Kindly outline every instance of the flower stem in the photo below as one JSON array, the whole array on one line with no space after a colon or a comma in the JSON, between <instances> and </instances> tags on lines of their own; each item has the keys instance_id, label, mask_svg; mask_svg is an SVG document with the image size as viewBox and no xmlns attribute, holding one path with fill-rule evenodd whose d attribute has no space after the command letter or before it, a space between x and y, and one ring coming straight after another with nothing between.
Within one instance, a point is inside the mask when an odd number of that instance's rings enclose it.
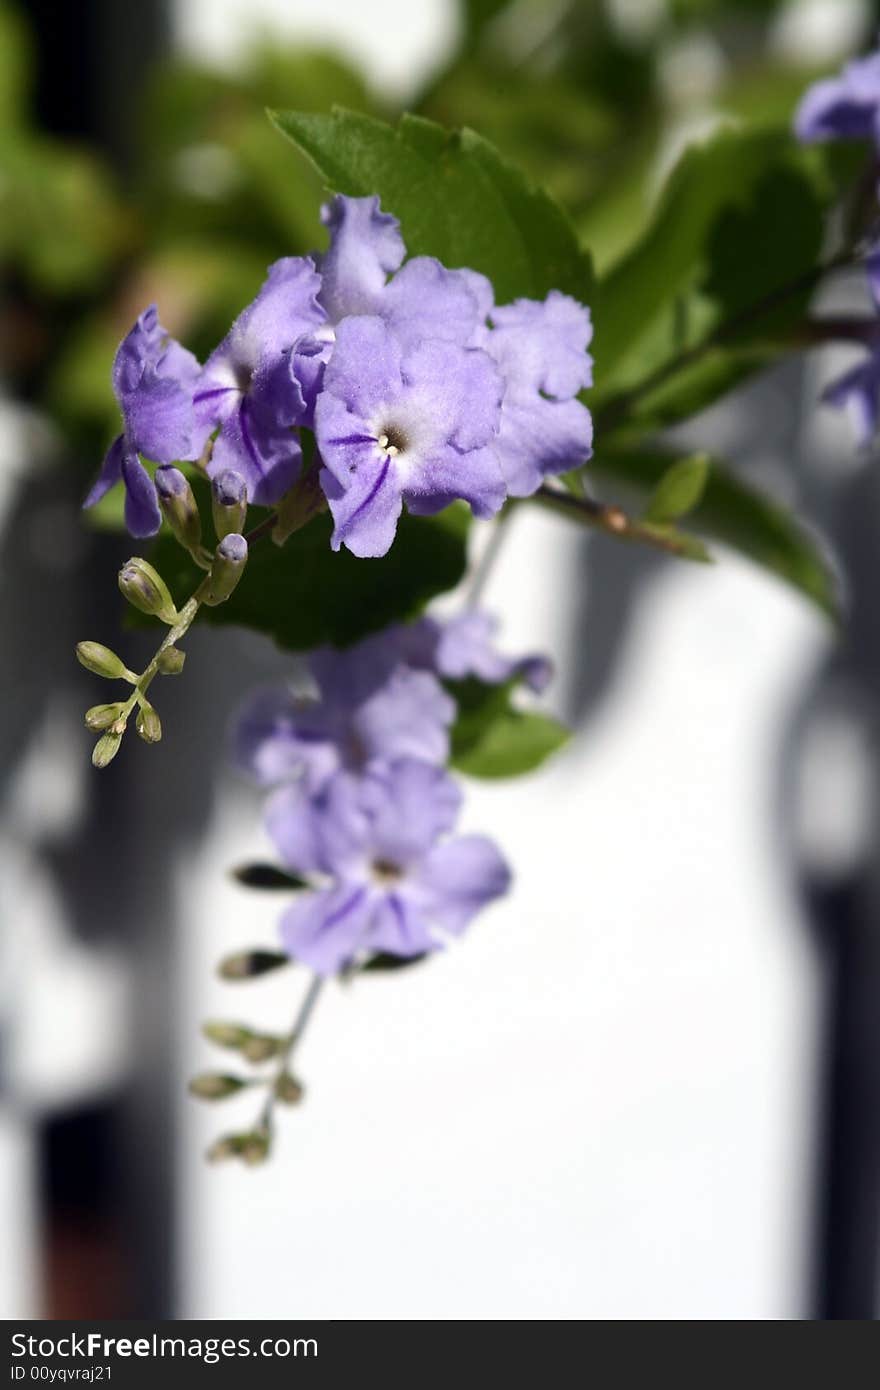
<instances>
[{"instance_id":1,"label":"flower stem","mask_svg":"<svg viewBox=\"0 0 880 1390\"><path fill-rule=\"evenodd\" d=\"M672 533L666 534L661 528L634 521L620 506L601 503L587 497L580 497L545 484L534 495L534 500L545 507L578 520L582 523L620 539L643 543L672 554L694 559L689 540Z\"/></svg>"},{"instance_id":2,"label":"flower stem","mask_svg":"<svg viewBox=\"0 0 880 1390\"><path fill-rule=\"evenodd\" d=\"M176 622L171 626L150 662L138 678L133 690L120 715L118 723L124 726L135 705L141 701L159 670L159 663L162 653L185 636L195 619L210 584L210 575L206 577L179 611Z\"/></svg>"},{"instance_id":3,"label":"flower stem","mask_svg":"<svg viewBox=\"0 0 880 1390\"><path fill-rule=\"evenodd\" d=\"M280 1054L277 1068L270 1082L267 1096L258 1118L256 1126L257 1131L269 1136L276 1099L276 1085L286 1072L295 1049L303 1037L325 982L324 977L316 974L311 981Z\"/></svg>"}]
</instances>

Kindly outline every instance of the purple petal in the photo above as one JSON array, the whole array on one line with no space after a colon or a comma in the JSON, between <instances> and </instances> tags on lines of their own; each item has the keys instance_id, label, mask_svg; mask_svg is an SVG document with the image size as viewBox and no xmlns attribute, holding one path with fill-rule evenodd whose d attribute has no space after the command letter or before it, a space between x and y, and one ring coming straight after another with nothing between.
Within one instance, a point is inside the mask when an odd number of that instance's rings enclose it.
<instances>
[{"instance_id":1,"label":"purple petal","mask_svg":"<svg viewBox=\"0 0 880 1390\"><path fill-rule=\"evenodd\" d=\"M83 502L85 508L93 506L114 486L119 482L122 476L122 463L125 444L124 436L120 434L111 444L106 454L98 477Z\"/></svg>"},{"instance_id":2,"label":"purple petal","mask_svg":"<svg viewBox=\"0 0 880 1390\"><path fill-rule=\"evenodd\" d=\"M340 765L340 755L335 742L336 728L326 711L315 701L298 700L287 687L265 687L254 691L239 711L233 729L233 758L236 765L262 785L271 786L302 776L310 789L318 789Z\"/></svg>"},{"instance_id":3,"label":"purple petal","mask_svg":"<svg viewBox=\"0 0 880 1390\"><path fill-rule=\"evenodd\" d=\"M492 840L481 836L462 836L435 847L422 862L417 872L406 884L406 896L417 910L436 927L448 933L457 934L463 931L475 914L489 903L507 892L511 882L511 871Z\"/></svg>"},{"instance_id":4,"label":"purple petal","mask_svg":"<svg viewBox=\"0 0 880 1390\"><path fill-rule=\"evenodd\" d=\"M447 269L438 261L429 257L415 257L402 267L384 289L376 309L387 322L398 340L405 345L416 343L424 338L446 339L464 346L470 344L478 330L485 322L492 300L491 284L475 272Z\"/></svg>"},{"instance_id":5,"label":"purple petal","mask_svg":"<svg viewBox=\"0 0 880 1390\"><path fill-rule=\"evenodd\" d=\"M402 758L414 758L429 763L444 764L449 754L449 728L455 718L456 708L454 702L434 676L425 671L415 671L402 667L393 673L374 695L356 710L352 723L354 734L364 750L366 760L378 759L390 762Z\"/></svg>"},{"instance_id":6,"label":"purple petal","mask_svg":"<svg viewBox=\"0 0 880 1390\"><path fill-rule=\"evenodd\" d=\"M361 558L378 557L387 553L393 542L402 508L402 497L396 472L389 459L369 461L369 466L360 470L348 488L343 488L327 468L321 470L320 479L335 525L331 540L332 549L337 550L344 544L351 553Z\"/></svg>"},{"instance_id":7,"label":"purple petal","mask_svg":"<svg viewBox=\"0 0 880 1390\"><path fill-rule=\"evenodd\" d=\"M136 453L125 450L121 468L126 494L124 514L127 528L131 535L137 538L145 538L156 534L160 528L161 516L155 485Z\"/></svg>"},{"instance_id":8,"label":"purple petal","mask_svg":"<svg viewBox=\"0 0 880 1390\"><path fill-rule=\"evenodd\" d=\"M370 926L369 895L365 885L342 884L326 890L301 894L282 917L280 927L281 937L285 951L323 976L333 974L350 961L362 946Z\"/></svg>"},{"instance_id":9,"label":"purple petal","mask_svg":"<svg viewBox=\"0 0 880 1390\"><path fill-rule=\"evenodd\" d=\"M440 835L452 828L458 815L462 799L460 788L444 769L412 759L405 759L386 766L372 764L361 781L360 804L369 822L369 843L374 856L403 867L416 861L428 851Z\"/></svg>"},{"instance_id":10,"label":"purple petal","mask_svg":"<svg viewBox=\"0 0 880 1390\"><path fill-rule=\"evenodd\" d=\"M382 319L374 315L348 318L338 326L334 350L324 372L323 390L342 402L353 416L362 419L370 416L378 407L391 404L404 391L401 376L401 346ZM316 407L316 429L323 455L326 449L325 440L328 431L322 428L323 394ZM334 428L329 434L352 432L347 430L338 431Z\"/></svg>"},{"instance_id":11,"label":"purple petal","mask_svg":"<svg viewBox=\"0 0 880 1390\"><path fill-rule=\"evenodd\" d=\"M880 353L874 353L824 389L823 400L834 407L847 409L852 419L858 445L866 449L874 440L880 420Z\"/></svg>"},{"instance_id":12,"label":"purple petal","mask_svg":"<svg viewBox=\"0 0 880 1390\"><path fill-rule=\"evenodd\" d=\"M795 132L802 141L811 141L829 138L863 138L875 136L874 119L880 99L880 53L849 62L838 76L821 80L809 88L801 102L795 118Z\"/></svg>"},{"instance_id":13,"label":"purple petal","mask_svg":"<svg viewBox=\"0 0 880 1390\"><path fill-rule=\"evenodd\" d=\"M358 776L343 771L335 773L317 793L300 786L282 787L267 802L266 826L284 862L290 867L301 872L319 872L339 877L357 876L358 867L363 865L369 850L371 835L368 807L364 805L362 782Z\"/></svg>"},{"instance_id":14,"label":"purple petal","mask_svg":"<svg viewBox=\"0 0 880 1390\"><path fill-rule=\"evenodd\" d=\"M475 449L462 454L451 447L433 453L421 466L416 477L403 494L409 511L414 515L434 515L456 500L466 501L476 517L487 519L495 515L504 503L508 491L496 448Z\"/></svg>"},{"instance_id":15,"label":"purple petal","mask_svg":"<svg viewBox=\"0 0 880 1390\"><path fill-rule=\"evenodd\" d=\"M244 480L250 502L256 505L274 505L296 481L301 467L301 450L298 438L291 429L279 423L273 413L273 401L260 395L256 377L253 393L243 396L238 405L226 418L214 443L208 472L211 477L230 469L238 473Z\"/></svg>"},{"instance_id":16,"label":"purple petal","mask_svg":"<svg viewBox=\"0 0 880 1390\"><path fill-rule=\"evenodd\" d=\"M168 463L193 457L193 433L195 421L191 394L175 381L158 375L151 369L146 369L138 387L124 398L124 411L127 437L131 447L157 463Z\"/></svg>"},{"instance_id":17,"label":"purple petal","mask_svg":"<svg viewBox=\"0 0 880 1390\"><path fill-rule=\"evenodd\" d=\"M440 628L435 655L436 669L443 675L453 679L475 676L490 684L503 683L518 676L537 694L544 690L552 677L552 665L546 658L536 655L519 658L507 657L498 652L494 644L496 621L488 614L473 609L451 620Z\"/></svg>"},{"instance_id":18,"label":"purple petal","mask_svg":"<svg viewBox=\"0 0 880 1390\"><path fill-rule=\"evenodd\" d=\"M388 275L400 266L405 256L405 248L396 218L380 211L378 197L352 198L340 195L322 209L322 219L330 232L330 244L327 252L318 259L321 276L320 301L332 322L337 323L348 316L375 313L377 300L383 289Z\"/></svg>"},{"instance_id":19,"label":"purple petal","mask_svg":"<svg viewBox=\"0 0 880 1390\"><path fill-rule=\"evenodd\" d=\"M419 911L415 903L403 891L390 891L376 900L372 911L370 925L364 944L370 949L384 952L404 958L420 955L438 948L443 944L436 932L432 932L431 925Z\"/></svg>"}]
</instances>

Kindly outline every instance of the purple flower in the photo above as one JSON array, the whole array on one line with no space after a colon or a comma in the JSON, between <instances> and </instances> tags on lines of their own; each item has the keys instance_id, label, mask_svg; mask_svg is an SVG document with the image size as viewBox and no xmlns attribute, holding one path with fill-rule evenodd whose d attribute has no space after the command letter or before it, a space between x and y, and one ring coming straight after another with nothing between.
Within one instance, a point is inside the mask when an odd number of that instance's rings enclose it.
<instances>
[{"instance_id":1,"label":"purple flower","mask_svg":"<svg viewBox=\"0 0 880 1390\"><path fill-rule=\"evenodd\" d=\"M412 623L398 625L387 630L385 640L399 660L416 670L428 670L453 681L475 677L487 684L502 684L512 680L521 681L537 694L546 689L553 676L553 667L549 658L539 654L530 654L523 657L507 657L497 650L495 639L498 623L495 617L481 610L468 610L448 620L425 616Z\"/></svg>"},{"instance_id":2,"label":"purple flower","mask_svg":"<svg viewBox=\"0 0 880 1390\"><path fill-rule=\"evenodd\" d=\"M416 343L424 338L440 338L471 347L494 302L490 282L472 270L449 270L432 257L415 257L402 266L406 252L397 219L380 211L378 197L351 198L340 195L322 209L322 219L331 231L328 251L316 259L323 279L319 300L334 325L351 316L381 316L402 344Z\"/></svg>"},{"instance_id":3,"label":"purple flower","mask_svg":"<svg viewBox=\"0 0 880 1390\"><path fill-rule=\"evenodd\" d=\"M196 358L168 335L159 322L157 308L151 305L139 318L116 352L112 373L113 388L123 416L124 430L110 446L100 473L83 506L94 506L121 478L126 489L125 518L129 533L140 538L157 533L161 518L155 487L140 459L141 453L154 462L165 464L195 457L192 388L200 369Z\"/></svg>"},{"instance_id":4,"label":"purple flower","mask_svg":"<svg viewBox=\"0 0 880 1390\"><path fill-rule=\"evenodd\" d=\"M826 387L822 399L834 407L847 409L853 421L858 445L865 449L872 443L880 423L880 320L878 320L873 342L869 344L870 350L868 357ZM866 259L865 268L875 310L880 311L880 246L875 246Z\"/></svg>"},{"instance_id":5,"label":"purple flower","mask_svg":"<svg viewBox=\"0 0 880 1390\"><path fill-rule=\"evenodd\" d=\"M417 257L402 265L406 253L397 219L380 211L378 197L352 198L339 195L322 209L322 218L331 233L328 251L314 258L322 277L318 299L329 320L315 332L304 335L294 347L290 367L306 405L301 422L312 428L316 399L323 386L324 371L333 351L336 327L347 317L380 316L404 347L429 338L438 338L474 347L493 303L492 285L485 277L469 269L449 270L433 257Z\"/></svg>"},{"instance_id":6,"label":"purple flower","mask_svg":"<svg viewBox=\"0 0 880 1390\"><path fill-rule=\"evenodd\" d=\"M281 936L287 952L322 974L331 974L365 952L381 951L408 958L441 947L446 937L460 934L477 912L509 889L510 870L492 841L476 835L442 840L457 818L461 794L444 770L410 759L374 766L361 777L338 773L311 803L308 818L297 817L290 826L279 816L271 829L284 863L299 873L317 873L330 879L327 887L301 894L281 919Z\"/></svg>"},{"instance_id":7,"label":"purple flower","mask_svg":"<svg viewBox=\"0 0 880 1390\"><path fill-rule=\"evenodd\" d=\"M390 548L404 501L413 514L433 514L459 497L469 503L476 516L494 515L504 501L505 489L494 447L504 385L491 359L483 352L432 338L404 348L382 319L368 316L346 319L339 325L335 349L326 369L315 412L316 439L324 464L321 480L335 523L332 544L338 550L343 543L357 556L381 556Z\"/></svg>"},{"instance_id":8,"label":"purple flower","mask_svg":"<svg viewBox=\"0 0 880 1390\"><path fill-rule=\"evenodd\" d=\"M250 502L268 506L279 500L297 478L301 456L298 441L291 430L305 418L306 406L302 390L292 371L291 352L299 339L319 329L326 317L316 298L322 283L310 259L290 257L274 262L256 299L242 312L219 347L211 354L200 377L194 399L202 446L219 425L208 470L211 476L230 468L245 478Z\"/></svg>"},{"instance_id":9,"label":"purple flower","mask_svg":"<svg viewBox=\"0 0 880 1390\"><path fill-rule=\"evenodd\" d=\"M299 778L305 791L318 790L337 769L360 770L374 761L413 757L432 763L444 763L449 753L449 729L455 714L455 704L432 674L403 666L383 633L341 653L329 648L313 653L308 664L320 696L298 696L289 688L264 688L253 693L238 717L233 736L235 762L262 784L269 786ZM294 800L301 795L297 786Z\"/></svg>"},{"instance_id":10,"label":"purple flower","mask_svg":"<svg viewBox=\"0 0 880 1390\"><path fill-rule=\"evenodd\" d=\"M380 211L379 197L352 198L339 195L321 209L321 219L330 231L330 243L327 252L315 258L321 277L319 300L331 322L336 323L351 315L373 314L389 275L400 267L406 254L397 219Z\"/></svg>"},{"instance_id":11,"label":"purple flower","mask_svg":"<svg viewBox=\"0 0 880 1390\"><path fill-rule=\"evenodd\" d=\"M492 329L481 336L481 344L497 363L506 382L497 451L510 496L523 497L535 493L546 475L564 472L583 464L592 454L592 422L589 410L576 399L577 393L592 383L592 359L586 350L593 334L589 310L564 294L553 290L543 302L522 299L491 311Z\"/></svg>"},{"instance_id":12,"label":"purple flower","mask_svg":"<svg viewBox=\"0 0 880 1390\"><path fill-rule=\"evenodd\" d=\"M880 51L849 62L838 76L817 82L807 90L796 113L795 130L799 139L807 142L831 138L870 138L880 148Z\"/></svg>"},{"instance_id":13,"label":"purple flower","mask_svg":"<svg viewBox=\"0 0 880 1390\"><path fill-rule=\"evenodd\" d=\"M442 624L435 623L437 635L433 661L434 668L442 676L452 679L461 679L472 676L490 684L502 684L514 679L522 681L536 693L541 693L551 681L554 669L548 658L535 654L517 658L505 657L493 645L498 621L487 613L472 609Z\"/></svg>"}]
</instances>

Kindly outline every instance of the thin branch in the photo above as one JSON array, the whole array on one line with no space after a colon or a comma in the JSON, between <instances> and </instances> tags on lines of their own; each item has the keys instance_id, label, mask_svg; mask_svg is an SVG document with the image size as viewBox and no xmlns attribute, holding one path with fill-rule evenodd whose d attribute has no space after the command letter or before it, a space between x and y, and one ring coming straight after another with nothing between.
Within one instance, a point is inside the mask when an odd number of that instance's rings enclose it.
<instances>
[{"instance_id":1,"label":"thin branch","mask_svg":"<svg viewBox=\"0 0 880 1390\"><path fill-rule=\"evenodd\" d=\"M272 1118L276 1099L276 1086L287 1071L294 1051L304 1035L326 979L318 974L314 975L298 1011L291 1029L287 1036L283 1050L279 1054L278 1066L269 1086L268 1093L257 1122L256 1129L268 1138L270 1134Z\"/></svg>"},{"instance_id":2,"label":"thin branch","mask_svg":"<svg viewBox=\"0 0 880 1390\"><path fill-rule=\"evenodd\" d=\"M587 497L578 497L544 483L534 496L534 500L546 507L619 539L648 545L665 552L689 559L696 559L691 538L683 538L660 528L632 519L620 506L601 503Z\"/></svg>"}]
</instances>

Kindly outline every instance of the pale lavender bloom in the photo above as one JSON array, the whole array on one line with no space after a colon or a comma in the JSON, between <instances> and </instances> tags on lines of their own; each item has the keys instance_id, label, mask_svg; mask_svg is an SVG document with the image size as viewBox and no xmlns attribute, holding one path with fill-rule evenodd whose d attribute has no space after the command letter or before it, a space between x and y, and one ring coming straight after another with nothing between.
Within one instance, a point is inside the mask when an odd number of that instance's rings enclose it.
<instances>
[{"instance_id":1,"label":"pale lavender bloom","mask_svg":"<svg viewBox=\"0 0 880 1390\"><path fill-rule=\"evenodd\" d=\"M321 219L330 231L330 246L324 255L314 257L321 276L319 299L330 322L336 323L351 315L372 314L389 276L401 266L406 254L397 219L380 211L379 197L352 198L340 195L321 208Z\"/></svg>"},{"instance_id":2,"label":"pale lavender bloom","mask_svg":"<svg viewBox=\"0 0 880 1390\"><path fill-rule=\"evenodd\" d=\"M869 138L880 148L880 51L867 56L848 62L839 76L821 80L810 87L804 95L795 117L795 130L799 139L808 142L832 138Z\"/></svg>"},{"instance_id":3,"label":"pale lavender bloom","mask_svg":"<svg viewBox=\"0 0 880 1390\"><path fill-rule=\"evenodd\" d=\"M447 937L460 934L480 910L509 889L511 872L491 840L473 835L443 840L457 818L461 793L442 769L410 759L386 765L376 764L360 777L339 772L310 804L308 817L297 816L290 824L279 814L271 830L283 862L296 872L321 874L329 880L328 887L300 894L281 920L281 935L286 951L321 974L331 974L365 953L380 951L407 958L440 948Z\"/></svg>"},{"instance_id":4,"label":"pale lavender bloom","mask_svg":"<svg viewBox=\"0 0 880 1390\"><path fill-rule=\"evenodd\" d=\"M483 276L468 269L450 270L433 257L415 257L402 265L406 252L397 219L380 211L378 197L351 198L340 195L322 209L322 219L331 231L328 251L316 259L323 279L319 299L333 325L350 316L380 316L403 344L415 343L424 338L442 338L465 346L474 345L475 334L485 322L493 301L491 283Z\"/></svg>"},{"instance_id":5,"label":"pale lavender bloom","mask_svg":"<svg viewBox=\"0 0 880 1390\"><path fill-rule=\"evenodd\" d=\"M871 342L867 342L870 355L825 388L822 399L834 407L846 409L851 416L859 447L866 448L873 442L880 424L880 318ZM866 259L865 266L869 286L875 310L880 314L880 246L875 246Z\"/></svg>"},{"instance_id":6,"label":"pale lavender bloom","mask_svg":"<svg viewBox=\"0 0 880 1390\"><path fill-rule=\"evenodd\" d=\"M299 696L287 687L269 687L256 691L241 710L232 735L236 765L267 787L298 778L307 793L318 789L340 768L357 771L374 761L413 757L432 763L444 763L449 753L449 728L455 716L455 704L431 672L412 670L402 664L383 633L343 652L328 648L312 653L308 664L319 696Z\"/></svg>"},{"instance_id":7,"label":"pale lavender bloom","mask_svg":"<svg viewBox=\"0 0 880 1390\"><path fill-rule=\"evenodd\" d=\"M484 352L433 339L404 348L381 318L366 316L342 321L315 410L315 434L324 466L320 477L335 523L332 544L335 550L343 544L357 556L385 555L393 540L404 501L414 514L434 514L459 497L468 502L477 517L494 515L504 501L505 489L494 447L504 385L491 359Z\"/></svg>"},{"instance_id":8,"label":"pale lavender bloom","mask_svg":"<svg viewBox=\"0 0 880 1390\"><path fill-rule=\"evenodd\" d=\"M481 336L480 343L500 367L505 383L497 451L510 496L525 497L535 493L547 475L564 472L581 465L592 455L592 418L587 408L576 399L577 393L592 384L592 359L587 350L593 334L589 310L567 295L553 290L543 302L521 299L491 311L492 329Z\"/></svg>"},{"instance_id":9,"label":"pale lavender bloom","mask_svg":"<svg viewBox=\"0 0 880 1390\"><path fill-rule=\"evenodd\" d=\"M553 675L552 663L546 657L536 654L515 658L505 656L495 647L495 636L498 624L495 618L483 611L470 610L438 626L434 665L439 674L451 679L460 679L473 676L489 684L500 684L519 679L537 694L545 690Z\"/></svg>"},{"instance_id":10,"label":"pale lavender bloom","mask_svg":"<svg viewBox=\"0 0 880 1390\"><path fill-rule=\"evenodd\" d=\"M432 337L474 347L493 303L491 282L469 269L449 270L432 257L415 257L402 266L406 252L396 217L381 212L378 197L351 198L339 195L322 208L322 218L330 233L329 250L314 257L322 278L318 299L327 316L327 323L313 333L303 336L292 351L291 368L305 403L302 423L313 427L315 401L322 388L325 368L333 352L336 327L348 317L380 316L404 347Z\"/></svg>"},{"instance_id":11,"label":"pale lavender bloom","mask_svg":"<svg viewBox=\"0 0 880 1390\"><path fill-rule=\"evenodd\" d=\"M300 446L292 428L304 421L307 411L302 391L292 371L291 354L299 338L319 330L326 317L316 298L322 284L311 259L290 257L274 262L256 299L242 312L219 347L210 355L197 386L194 399L202 446L219 425L208 470L211 476L231 468L245 479L250 502L269 506L278 500L296 480L301 462Z\"/></svg>"},{"instance_id":12,"label":"pale lavender bloom","mask_svg":"<svg viewBox=\"0 0 880 1390\"><path fill-rule=\"evenodd\" d=\"M195 457L194 441L193 385L201 369L195 357L167 334L159 322L157 309L153 304L139 318L116 352L112 373L113 389L123 415L124 430L110 446L100 473L83 506L93 506L121 479L126 489L125 520L131 535L141 538L157 533L161 518L155 486L138 455L163 465Z\"/></svg>"},{"instance_id":13,"label":"pale lavender bloom","mask_svg":"<svg viewBox=\"0 0 880 1390\"><path fill-rule=\"evenodd\" d=\"M394 626L386 631L385 640L398 659L416 670L430 670L442 678L458 680L474 677L488 684L502 684L512 680L521 681L536 693L544 692L553 677L553 666L548 657L535 653L520 657L510 657L501 653L494 644L499 621L484 610L472 609L446 620L425 616L412 623Z\"/></svg>"}]
</instances>

